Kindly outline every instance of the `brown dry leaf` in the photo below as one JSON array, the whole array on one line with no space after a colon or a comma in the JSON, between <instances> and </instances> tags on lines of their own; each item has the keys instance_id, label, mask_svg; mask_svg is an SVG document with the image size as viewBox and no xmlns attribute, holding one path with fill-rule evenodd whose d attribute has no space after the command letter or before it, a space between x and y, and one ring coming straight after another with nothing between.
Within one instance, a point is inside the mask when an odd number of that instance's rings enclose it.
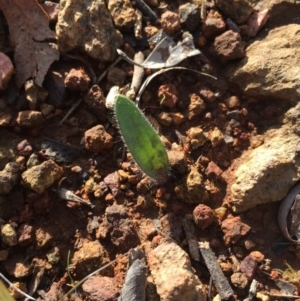
<instances>
[{"instance_id":1,"label":"brown dry leaf","mask_svg":"<svg viewBox=\"0 0 300 301\"><path fill-rule=\"evenodd\" d=\"M16 80L18 87L21 87L27 79L34 78L37 85L41 86L48 69L53 62L59 58L59 53L56 44L48 42L55 40L55 33L49 29L49 18L45 12L36 0L0 0L0 6L4 14L9 26L10 35L15 48L14 58L16 67Z\"/></svg>"}]
</instances>

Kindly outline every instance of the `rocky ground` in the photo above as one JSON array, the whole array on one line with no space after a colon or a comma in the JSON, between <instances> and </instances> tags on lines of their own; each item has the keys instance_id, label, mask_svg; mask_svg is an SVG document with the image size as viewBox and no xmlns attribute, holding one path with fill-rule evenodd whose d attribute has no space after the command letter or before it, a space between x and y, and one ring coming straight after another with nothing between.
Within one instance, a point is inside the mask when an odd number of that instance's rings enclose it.
<instances>
[{"instance_id":1,"label":"rocky ground","mask_svg":"<svg viewBox=\"0 0 300 301\"><path fill-rule=\"evenodd\" d=\"M300 91L299 84L300 2L291 0L208 0L204 1L112 0L10 1L0 0L0 67L1 71L0 124L0 274L30 296L40 300L78 300L104 301L123 300L173 301L214 299L261 300L300 298L300 264L297 244L299 219L297 200L293 205L298 186L294 195L288 193L300 177L299 141ZM114 89L138 100L139 107L160 135L169 156L170 172L166 181L155 181L143 174L124 145L107 94ZM133 287L140 287L137 297L126 296L126 275L135 279ZM133 77L140 84L158 69L162 71L141 91L132 82ZM164 47L159 48L154 40L160 30L169 36ZM142 66L137 67L118 55L117 48ZM16 299L26 299L11 286L10 291ZM100 272L79 283L84 277L104 266ZM214 77L197 74L192 70L203 72ZM172 56L173 45L177 45L177 52Z\"/></svg>"}]
</instances>

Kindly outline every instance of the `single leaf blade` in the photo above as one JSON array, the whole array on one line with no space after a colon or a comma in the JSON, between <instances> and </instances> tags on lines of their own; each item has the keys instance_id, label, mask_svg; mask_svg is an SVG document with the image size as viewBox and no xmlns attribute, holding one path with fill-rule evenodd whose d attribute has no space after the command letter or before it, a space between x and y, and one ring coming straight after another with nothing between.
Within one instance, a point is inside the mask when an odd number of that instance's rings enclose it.
<instances>
[{"instance_id":1,"label":"single leaf blade","mask_svg":"<svg viewBox=\"0 0 300 301\"><path fill-rule=\"evenodd\" d=\"M168 156L164 146L158 135L148 121L134 103L124 96L120 95L116 98L115 107L115 112L121 133L126 144L134 159L145 174L160 182L166 181L169 168Z\"/></svg>"}]
</instances>

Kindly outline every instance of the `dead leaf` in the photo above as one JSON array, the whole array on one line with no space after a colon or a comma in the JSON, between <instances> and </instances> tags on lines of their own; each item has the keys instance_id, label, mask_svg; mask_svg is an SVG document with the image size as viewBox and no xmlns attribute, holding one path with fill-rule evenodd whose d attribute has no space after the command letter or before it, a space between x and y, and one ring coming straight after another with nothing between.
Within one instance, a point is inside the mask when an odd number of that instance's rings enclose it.
<instances>
[{"instance_id":1,"label":"dead leaf","mask_svg":"<svg viewBox=\"0 0 300 301\"><path fill-rule=\"evenodd\" d=\"M140 64L134 62L121 50L117 49L118 54L125 60L135 65L145 68L155 69L166 68L174 66L178 64L185 59L189 57L201 54L200 50L196 49L193 42L193 37L187 31L183 35L183 40L176 43L173 38L165 34L160 34L158 38L162 38L157 44L146 60Z\"/></svg>"},{"instance_id":2,"label":"dead leaf","mask_svg":"<svg viewBox=\"0 0 300 301\"><path fill-rule=\"evenodd\" d=\"M49 18L45 12L36 0L0 0L0 6L8 23L12 42L15 48L14 60L16 67L16 81L19 88L24 84L27 79L32 78L34 79L37 85L42 86L44 78L52 62L59 58L59 54L57 45L50 42L55 40L55 33L49 29Z\"/></svg>"}]
</instances>

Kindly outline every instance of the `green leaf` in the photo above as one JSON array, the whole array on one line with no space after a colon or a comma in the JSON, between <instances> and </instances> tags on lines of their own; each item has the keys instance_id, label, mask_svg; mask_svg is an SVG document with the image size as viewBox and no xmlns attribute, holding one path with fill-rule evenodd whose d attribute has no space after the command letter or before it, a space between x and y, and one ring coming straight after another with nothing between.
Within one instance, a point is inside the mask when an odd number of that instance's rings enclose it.
<instances>
[{"instance_id":1,"label":"green leaf","mask_svg":"<svg viewBox=\"0 0 300 301\"><path fill-rule=\"evenodd\" d=\"M149 122L135 104L124 96L120 95L116 98L115 107L115 113L119 126L120 131L126 144L134 159L144 173L159 182L166 182L169 168L168 156L164 146L158 135Z\"/></svg>"}]
</instances>

